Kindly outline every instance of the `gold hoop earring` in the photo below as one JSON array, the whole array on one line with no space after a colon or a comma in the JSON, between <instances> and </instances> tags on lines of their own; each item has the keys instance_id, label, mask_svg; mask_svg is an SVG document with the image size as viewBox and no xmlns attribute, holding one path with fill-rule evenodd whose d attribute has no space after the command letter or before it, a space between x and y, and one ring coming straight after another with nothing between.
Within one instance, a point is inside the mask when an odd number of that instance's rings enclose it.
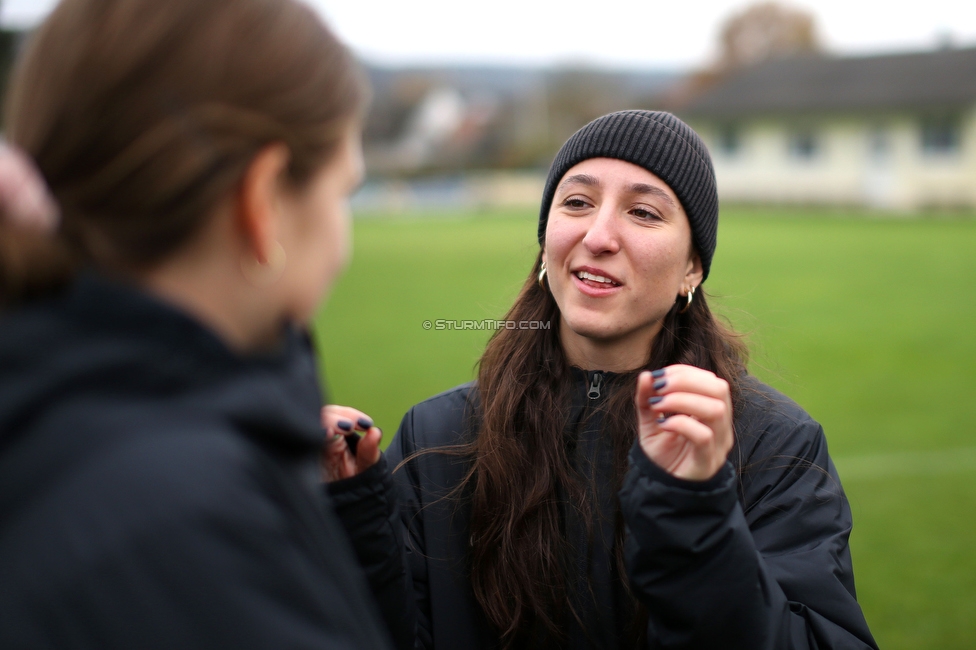
<instances>
[{"instance_id":1,"label":"gold hoop earring","mask_svg":"<svg viewBox=\"0 0 976 650\"><path fill-rule=\"evenodd\" d=\"M272 285L281 277L287 261L285 251L279 242L275 241L272 247L267 260L263 263L254 258L241 258L241 271L246 280L253 286L257 288L264 288Z\"/></svg>"},{"instance_id":2,"label":"gold hoop earring","mask_svg":"<svg viewBox=\"0 0 976 650\"><path fill-rule=\"evenodd\" d=\"M696 287L692 286L689 290L686 298L687 300L685 305L679 312L679 314L683 314L688 311L692 303L694 294Z\"/></svg>"},{"instance_id":3,"label":"gold hoop earring","mask_svg":"<svg viewBox=\"0 0 976 650\"><path fill-rule=\"evenodd\" d=\"M546 264L543 260L538 276L538 283L540 287L544 290L546 289L545 282L545 278L547 271Z\"/></svg>"}]
</instances>

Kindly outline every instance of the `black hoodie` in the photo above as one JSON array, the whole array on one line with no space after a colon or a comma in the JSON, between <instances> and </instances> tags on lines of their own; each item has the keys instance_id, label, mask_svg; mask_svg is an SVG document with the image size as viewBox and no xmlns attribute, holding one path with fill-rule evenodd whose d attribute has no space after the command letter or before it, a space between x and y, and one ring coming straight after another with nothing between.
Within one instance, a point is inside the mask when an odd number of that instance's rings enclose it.
<instances>
[{"instance_id":1,"label":"black hoodie","mask_svg":"<svg viewBox=\"0 0 976 650\"><path fill-rule=\"evenodd\" d=\"M792 401L749 376L735 416L736 443L725 466L709 481L693 482L675 478L652 463L636 443L630 453L630 468L617 495L599 483L593 541L587 544L573 509L563 502L564 526L582 572L566 589L581 607L582 626L567 615L565 648L634 648L628 632L636 619L631 593L644 603L649 615L646 648L748 650L877 648L856 599L848 539L852 526L850 508L828 453L822 427ZM428 650L497 648L499 636L490 627L475 598L467 574L469 541L467 504L453 496L470 463L454 454L414 452L469 442L478 430L478 390L470 383L431 398L408 411L388 452L391 465L408 459L394 476L401 488L403 524L406 531L409 563L418 605L416 647ZM586 476L591 466L609 468L610 450L600 433L602 404L620 378L609 373L574 371L575 390L567 412L575 467ZM624 555L627 567L626 585L616 570L613 552L615 511L618 507L626 527ZM632 393L632 386L615 387ZM580 578L589 570L588 584Z\"/></svg>"},{"instance_id":2,"label":"black hoodie","mask_svg":"<svg viewBox=\"0 0 976 650\"><path fill-rule=\"evenodd\" d=\"M90 275L81 277L63 295L3 315L0 321L0 648L388 648L390 640L348 536L320 484L317 460L323 436L319 422L321 398L308 341L290 330L279 352L260 358L238 356L195 320L136 290ZM382 475L385 461L371 474Z\"/></svg>"}]
</instances>

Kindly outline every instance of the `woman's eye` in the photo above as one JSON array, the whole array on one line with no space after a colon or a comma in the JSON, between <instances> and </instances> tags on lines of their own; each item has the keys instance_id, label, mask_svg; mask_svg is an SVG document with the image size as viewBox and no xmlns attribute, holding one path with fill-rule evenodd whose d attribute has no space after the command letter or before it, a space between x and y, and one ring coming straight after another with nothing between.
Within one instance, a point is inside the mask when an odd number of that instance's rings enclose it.
<instances>
[{"instance_id":1,"label":"woman's eye","mask_svg":"<svg viewBox=\"0 0 976 650\"><path fill-rule=\"evenodd\" d=\"M656 220L660 219L659 215L649 210L640 207L631 209L631 214L637 217L642 220Z\"/></svg>"}]
</instances>

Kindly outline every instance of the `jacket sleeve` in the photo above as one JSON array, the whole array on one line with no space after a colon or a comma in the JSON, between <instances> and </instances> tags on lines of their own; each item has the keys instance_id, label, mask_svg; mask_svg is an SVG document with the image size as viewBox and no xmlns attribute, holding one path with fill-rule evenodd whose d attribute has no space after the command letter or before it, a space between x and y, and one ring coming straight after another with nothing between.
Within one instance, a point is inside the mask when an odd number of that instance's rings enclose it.
<instances>
[{"instance_id":1,"label":"jacket sleeve","mask_svg":"<svg viewBox=\"0 0 976 650\"><path fill-rule=\"evenodd\" d=\"M390 474L386 457L381 455L379 461L365 471L353 477L328 484L327 489L337 514L351 541L358 560L365 572L372 592L396 646L404 649L413 647L415 619L414 599L405 564L406 559L395 485Z\"/></svg>"},{"instance_id":2,"label":"jacket sleeve","mask_svg":"<svg viewBox=\"0 0 976 650\"><path fill-rule=\"evenodd\" d=\"M433 649L433 636L431 622L430 595L428 581L427 558L425 547L421 500L418 487L421 483L418 477L416 463L403 463L415 450L413 423L413 408L404 417L396 435L387 452L390 464L397 470L393 474L393 479L398 489L400 522L406 557L406 564L411 582L416 618L414 648L421 650Z\"/></svg>"},{"instance_id":3,"label":"jacket sleeve","mask_svg":"<svg viewBox=\"0 0 976 650\"><path fill-rule=\"evenodd\" d=\"M619 495L628 532L625 550L631 586L650 611L648 638L652 648L741 648L745 650L876 648L855 596L848 540L852 524L849 506L827 452L822 428L808 417L792 423L792 431L764 431L763 436L787 436L784 444L761 443L755 448L763 450L747 461L740 479L729 462L708 482L691 482L675 478L651 462L636 443L631 452L631 466ZM742 502L736 488L744 490Z\"/></svg>"}]
</instances>

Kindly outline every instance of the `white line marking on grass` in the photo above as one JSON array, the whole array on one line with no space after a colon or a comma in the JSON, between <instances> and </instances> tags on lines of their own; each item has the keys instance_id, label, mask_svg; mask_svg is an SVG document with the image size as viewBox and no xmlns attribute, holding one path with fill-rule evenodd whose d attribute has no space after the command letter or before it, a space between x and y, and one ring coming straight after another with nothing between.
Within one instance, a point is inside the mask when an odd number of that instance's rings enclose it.
<instances>
[{"instance_id":1,"label":"white line marking on grass","mask_svg":"<svg viewBox=\"0 0 976 650\"><path fill-rule=\"evenodd\" d=\"M976 471L976 447L943 450L907 452L894 452L837 458L834 461L842 480L854 480L911 476L938 475L961 472Z\"/></svg>"}]
</instances>

